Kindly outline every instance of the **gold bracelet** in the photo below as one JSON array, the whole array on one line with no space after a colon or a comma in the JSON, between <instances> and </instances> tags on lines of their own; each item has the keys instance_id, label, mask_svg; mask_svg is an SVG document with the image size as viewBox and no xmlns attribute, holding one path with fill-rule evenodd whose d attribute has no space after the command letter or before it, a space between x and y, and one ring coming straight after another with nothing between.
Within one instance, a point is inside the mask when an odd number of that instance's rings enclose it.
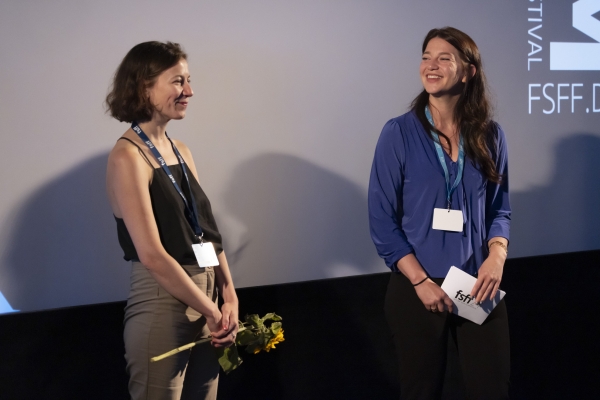
<instances>
[{"instance_id":1,"label":"gold bracelet","mask_svg":"<svg viewBox=\"0 0 600 400\"><path fill-rule=\"evenodd\" d=\"M507 255L508 253L507 246L503 243L500 241L495 241L491 243L490 243L488 247L488 250L490 250L493 245L498 245L504 249Z\"/></svg>"}]
</instances>

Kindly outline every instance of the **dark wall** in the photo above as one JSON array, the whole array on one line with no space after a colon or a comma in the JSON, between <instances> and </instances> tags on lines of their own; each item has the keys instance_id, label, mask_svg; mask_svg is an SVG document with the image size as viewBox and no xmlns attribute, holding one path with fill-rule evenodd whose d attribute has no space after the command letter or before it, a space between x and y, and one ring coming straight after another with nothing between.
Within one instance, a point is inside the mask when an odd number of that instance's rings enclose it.
<instances>
[{"instance_id":1,"label":"dark wall","mask_svg":"<svg viewBox=\"0 0 600 400\"><path fill-rule=\"evenodd\" d=\"M397 399L399 390L395 382L396 368L392 345L383 315L383 298L389 274L376 274L345 278L239 289L241 314L276 312L284 318L285 341L274 351L254 355L242 354L245 364L229 375L221 375L219 399ZM598 398L600 391L595 382L600 373L600 345L597 339L600 323L593 315L599 308L598 288L600 283L600 250L530 258L510 259L506 265L503 287L509 312L512 352L512 399L531 399ZM124 369L122 334L123 302L0 316L0 399L127 399L127 379ZM460 398L460 386L453 370L447 375L446 398ZM455 362L456 354L450 354L450 363Z\"/></svg>"}]
</instances>

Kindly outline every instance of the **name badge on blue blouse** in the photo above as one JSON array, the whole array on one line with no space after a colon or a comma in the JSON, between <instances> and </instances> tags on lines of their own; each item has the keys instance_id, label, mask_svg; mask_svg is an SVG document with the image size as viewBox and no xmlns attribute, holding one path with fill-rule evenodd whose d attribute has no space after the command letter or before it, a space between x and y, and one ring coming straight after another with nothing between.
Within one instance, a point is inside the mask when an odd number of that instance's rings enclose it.
<instances>
[{"instance_id":1,"label":"name badge on blue blouse","mask_svg":"<svg viewBox=\"0 0 600 400\"><path fill-rule=\"evenodd\" d=\"M463 228L463 214L461 210L457 210L438 208L434 208L432 229L437 230L449 231L456 232L462 232Z\"/></svg>"},{"instance_id":2,"label":"name badge on blue blouse","mask_svg":"<svg viewBox=\"0 0 600 400\"><path fill-rule=\"evenodd\" d=\"M215 250L213 244L209 242L202 242L197 244L192 244L192 247L199 266L202 268L209 267L218 266L219 264Z\"/></svg>"},{"instance_id":3,"label":"name badge on blue blouse","mask_svg":"<svg viewBox=\"0 0 600 400\"><path fill-rule=\"evenodd\" d=\"M438 208L434 208L432 229L439 230L457 232L462 232L464 223L463 214L462 210L451 210L452 194L458 186L463 176L465 154L464 149L463 135L460 135L458 149L459 151L457 161L458 165L458 169L454 183L451 186L449 172L446 163L443 149L439 142L439 135L434 131L430 131L434 139L434 144L438 158L444 173L447 195L446 200L448 205L447 209ZM430 124L435 127L434 122L428 106L425 106L425 113Z\"/></svg>"}]
</instances>

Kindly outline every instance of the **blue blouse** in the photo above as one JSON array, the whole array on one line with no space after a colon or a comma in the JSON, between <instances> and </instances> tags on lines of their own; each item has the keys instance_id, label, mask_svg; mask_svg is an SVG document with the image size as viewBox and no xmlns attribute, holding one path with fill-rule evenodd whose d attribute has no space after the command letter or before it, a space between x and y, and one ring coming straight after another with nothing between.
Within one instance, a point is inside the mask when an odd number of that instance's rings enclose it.
<instances>
[{"instance_id":1,"label":"blue blouse","mask_svg":"<svg viewBox=\"0 0 600 400\"><path fill-rule=\"evenodd\" d=\"M463 232L432 230L433 208L447 208L445 175L437 155L433 141L413 111L386 122L377 144L369 182L368 203L371 236L379 255L392 270L397 272L396 262L412 252L430 277L444 278L452 265L474 276L488 254L487 241L494 236L509 239L509 233L511 210L509 202L508 183L507 148L504 132L497 123L493 124L497 134L496 148L490 150L498 171L503 177L501 184L488 182L468 155L465 159L463 178L451 197L452 209L463 210ZM444 152L451 183L456 177L458 165Z\"/></svg>"}]
</instances>

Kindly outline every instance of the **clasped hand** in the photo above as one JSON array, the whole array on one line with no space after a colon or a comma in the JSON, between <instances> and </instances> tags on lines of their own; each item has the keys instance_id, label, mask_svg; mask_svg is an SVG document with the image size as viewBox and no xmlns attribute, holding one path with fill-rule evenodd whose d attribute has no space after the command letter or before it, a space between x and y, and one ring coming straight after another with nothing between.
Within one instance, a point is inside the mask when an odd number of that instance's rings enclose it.
<instances>
[{"instance_id":1,"label":"clasped hand","mask_svg":"<svg viewBox=\"0 0 600 400\"><path fill-rule=\"evenodd\" d=\"M215 348L228 347L235 343L235 339L239 328L238 323L238 308L237 304L225 302L221 308L220 317L212 321L208 321L208 326L211 331L212 338L211 343Z\"/></svg>"}]
</instances>

